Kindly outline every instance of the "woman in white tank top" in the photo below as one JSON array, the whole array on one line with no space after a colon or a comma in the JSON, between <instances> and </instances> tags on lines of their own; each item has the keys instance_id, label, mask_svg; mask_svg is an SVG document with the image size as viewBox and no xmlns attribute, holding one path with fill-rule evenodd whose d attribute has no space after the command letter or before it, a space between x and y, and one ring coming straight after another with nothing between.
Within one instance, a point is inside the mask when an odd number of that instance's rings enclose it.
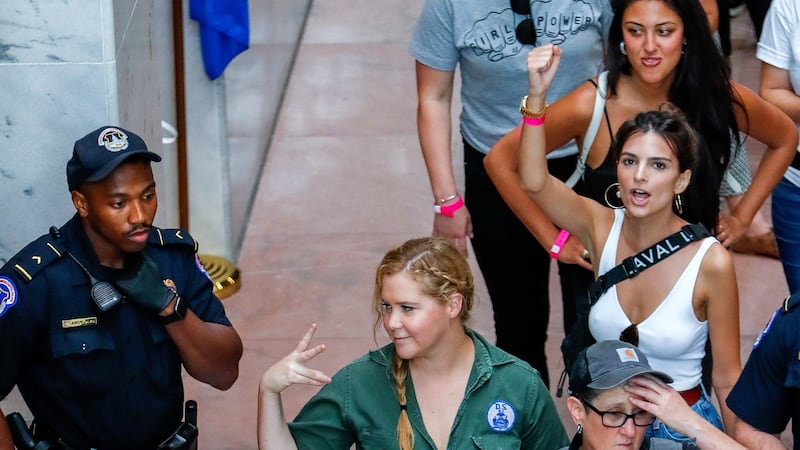
<instances>
[{"instance_id":1,"label":"woman in white tank top","mask_svg":"<svg viewBox=\"0 0 800 450\"><path fill-rule=\"evenodd\" d=\"M548 174L545 159L546 144L543 124L546 110L545 96L560 60L561 50L554 46L539 46L528 54L529 90L520 147L519 170L523 187L552 221L584 242L591 255L602 255L591 259L596 276L679 230L688 223L681 217L680 196L692 181L692 170L697 161L698 137L682 115L674 108L662 106L661 110L641 113L620 127L613 147L622 209L614 210L577 194L562 182ZM702 358L707 335L714 355L713 387L720 404L725 429L732 430L736 419L724 402L740 372L738 293L732 260L726 249L712 238L689 245L633 278L620 282L607 292L592 312L591 329L597 340L620 339L622 333L638 332L640 346L655 369L665 372L676 380L676 387L690 403L711 405L704 391L699 390ZM713 409L705 415L713 423L719 418ZM700 392L700 401L692 394ZM679 440L684 436L669 436Z\"/></svg>"}]
</instances>

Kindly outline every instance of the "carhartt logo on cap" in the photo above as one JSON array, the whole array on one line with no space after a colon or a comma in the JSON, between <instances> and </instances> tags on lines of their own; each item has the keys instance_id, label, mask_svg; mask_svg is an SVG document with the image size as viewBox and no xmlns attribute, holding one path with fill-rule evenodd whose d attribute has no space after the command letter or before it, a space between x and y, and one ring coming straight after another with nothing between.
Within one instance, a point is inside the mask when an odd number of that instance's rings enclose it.
<instances>
[{"instance_id":1,"label":"carhartt logo on cap","mask_svg":"<svg viewBox=\"0 0 800 450\"><path fill-rule=\"evenodd\" d=\"M634 350L630 348L617 348L616 351L619 357L621 362L639 362L638 356Z\"/></svg>"},{"instance_id":2,"label":"carhartt logo on cap","mask_svg":"<svg viewBox=\"0 0 800 450\"><path fill-rule=\"evenodd\" d=\"M108 151L115 152L124 150L128 148L128 137L124 132L116 128L107 128L99 134L97 142L98 146L104 146Z\"/></svg>"}]
</instances>

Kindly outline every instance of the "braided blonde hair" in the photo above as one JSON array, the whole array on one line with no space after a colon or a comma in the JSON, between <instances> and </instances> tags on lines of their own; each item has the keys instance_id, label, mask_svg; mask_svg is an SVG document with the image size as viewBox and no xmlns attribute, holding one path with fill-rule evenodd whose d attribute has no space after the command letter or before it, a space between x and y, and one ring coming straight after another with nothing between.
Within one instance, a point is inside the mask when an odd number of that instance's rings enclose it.
<instances>
[{"instance_id":1,"label":"braided blonde hair","mask_svg":"<svg viewBox=\"0 0 800 450\"><path fill-rule=\"evenodd\" d=\"M409 274L420 286L422 293L444 303L448 302L452 295L458 293L462 296L463 302L459 317L464 324L468 321L473 304L474 286L473 278L466 258L447 240L436 237L428 237L409 240L387 252L376 271L373 305L377 316L374 326L376 336L383 317L382 301L382 292L383 282L386 276L402 272ZM401 359L395 351L392 362L392 372L401 409L397 427L399 450L413 450L414 436L406 409L406 380L409 370L409 360Z\"/></svg>"}]
</instances>

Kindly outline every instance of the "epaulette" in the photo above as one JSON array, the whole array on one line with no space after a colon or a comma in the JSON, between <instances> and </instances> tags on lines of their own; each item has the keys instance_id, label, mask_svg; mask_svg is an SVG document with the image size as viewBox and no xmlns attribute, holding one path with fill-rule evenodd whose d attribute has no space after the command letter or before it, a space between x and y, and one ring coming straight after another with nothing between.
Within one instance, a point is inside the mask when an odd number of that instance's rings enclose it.
<instances>
[{"instance_id":1,"label":"epaulette","mask_svg":"<svg viewBox=\"0 0 800 450\"><path fill-rule=\"evenodd\" d=\"M783 301L782 312L787 313L798 305L800 304L800 291L789 296Z\"/></svg>"},{"instance_id":2,"label":"epaulette","mask_svg":"<svg viewBox=\"0 0 800 450\"><path fill-rule=\"evenodd\" d=\"M59 242L50 235L44 235L31 243L18 253L10 262L13 268L25 281L29 282L43 269L53 262L59 259L67 253L66 248Z\"/></svg>"},{"instance_id":3,"label":"epaulette","mask_svg":"<svg viewBox=\"0 0 800 450\"><path fill-rule=\"evenodd\" d=\"M182 229L163 229L156 227L152 227L151 230L148 241L151 244L156 244L161 246L174 244L191 246L196 253L198 249L198 244L186 230Z\"/></svg>"}]
</instances>

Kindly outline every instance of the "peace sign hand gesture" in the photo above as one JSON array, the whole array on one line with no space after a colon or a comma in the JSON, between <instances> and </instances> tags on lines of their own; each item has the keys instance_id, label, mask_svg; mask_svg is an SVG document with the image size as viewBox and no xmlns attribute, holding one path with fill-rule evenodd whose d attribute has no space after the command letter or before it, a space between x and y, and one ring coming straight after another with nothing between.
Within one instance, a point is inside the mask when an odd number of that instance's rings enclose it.
<instances>
[{"instance_id":1,"label":"peace sign hand gesture","mask_svg":"<svg viewBox=\"0 0 800 450\"><path fill-rule=\"evenodd\" d=\"M307 367L306 363L325 350L326 345L322 344L309 348L310 342L316 330L316 324L312 324L309 329L292 352L272 366L262 375L261 386L263 390L277 394L293 384L304 384L318 386L329 383L332 379L320 371Z\"/></svg>"}]
</instances>

